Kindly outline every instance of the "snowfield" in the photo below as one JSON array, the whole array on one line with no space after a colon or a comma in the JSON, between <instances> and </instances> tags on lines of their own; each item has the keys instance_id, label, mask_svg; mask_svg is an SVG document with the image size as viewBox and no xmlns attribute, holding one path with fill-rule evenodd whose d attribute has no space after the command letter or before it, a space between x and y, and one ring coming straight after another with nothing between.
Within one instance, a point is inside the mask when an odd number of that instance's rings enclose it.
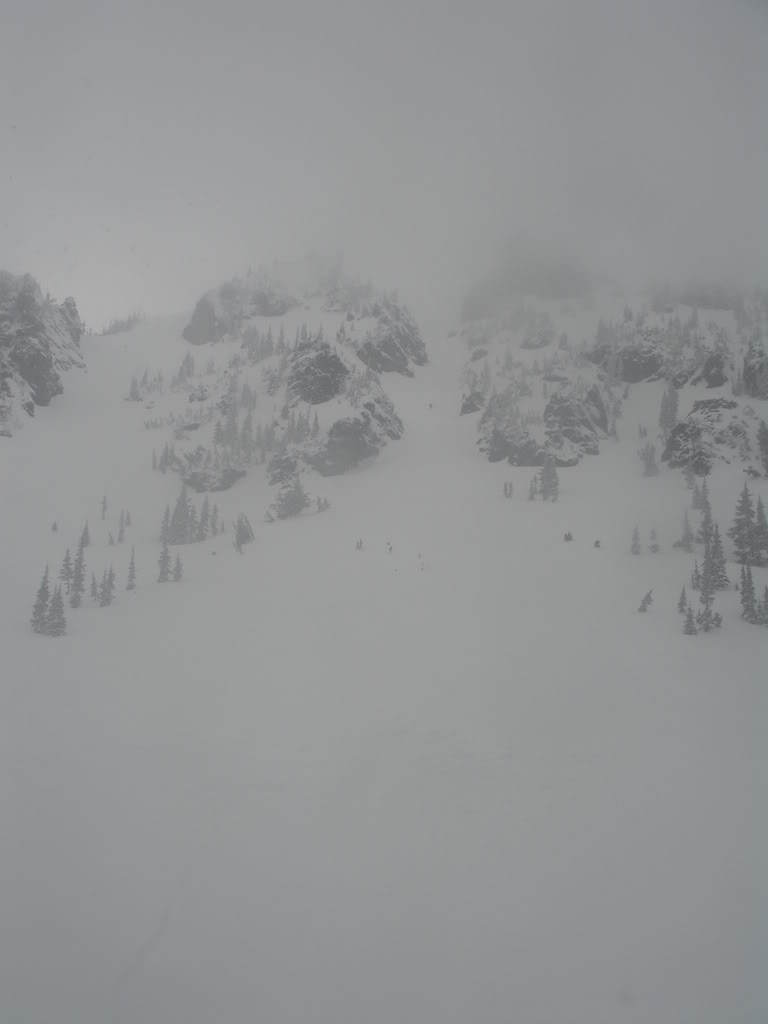
<instances>
[{"instance_id":1,"label":"snowfield","mask_svg":"<svg viewBox=\"0 0 768 1024\"><path fill-rule=\"evenodd\" d=\"M0 1021L15 1024L223 1024L239 1021L332 1024L759 1024L768 1020L768 632L740 621L738 593L717 594L725 626L714 634L684 637L676 604L694 557L673 549L691 495L677 470L644 480L636 455L638 422L656 426L662 383L632 386L616 440L601 441L601 454L560 472L559 502L527 501L531 470L489 463L477 452L476 416L458 417L464 352L439 324L423 330L431 363L409 378L388 374L382 382L405 426L405 435L354 471L338 477L304 476L309 492L330 499L330 510L268 525L262 517L275 494L259 467L217 499L228 534L180 549L185 575L181 585L156 585L160 517L179 492L178 476L151 472L151 458L172 432L144 429L144 419L185 404L185 394L159 397L154 411L125 399L132 376L147 366L171 376L187 352L223 368L237 344L191 347L181 339L184 317L148 320L129 334L83 339L87 372L69 371L64 393L0 445L3 529L0 544ZM67 610L68 634L57 640L32 634L28 617L46 559L55 578L66 546L73 551L86 518L93 538L86 552L87 579L113 564L119 580L114 607ZM744 476L738 467L718 465L709 480L715 518L725 532ZM257 536L239 555L232 546L232 521L247 513ZM628 548L635 523L644 543L655 526L663 552L633 557ZM125 544L108 546L121 508L132 513ZM137 590L124 591L131 543L136 549ZM636 607L650 587L655 601L645 616ZM749 486L768 503L768 479ZM758 594L768 582L768 569L756 569ZM332 338L341 317L326 315ZM254 420L272 409L262 397Z\"/></svg>"}]
</instances>

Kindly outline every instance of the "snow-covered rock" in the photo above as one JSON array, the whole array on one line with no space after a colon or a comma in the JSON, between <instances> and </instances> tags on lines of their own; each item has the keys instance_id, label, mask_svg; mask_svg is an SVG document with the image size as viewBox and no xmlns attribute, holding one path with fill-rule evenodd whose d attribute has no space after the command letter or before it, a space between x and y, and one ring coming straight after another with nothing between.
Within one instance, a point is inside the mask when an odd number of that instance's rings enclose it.
<instances>
[{"instance_id":1,"label":"snow-covered rock","mask_svg":"<svg viewBox=\"0 0 768 1024\"><path fill-rule=\"evenodd\" d=\"M10 434L10 422L19 408L33 416L35 405L46 406L54 396L64 391L60 372L85 365L79 346L83 328L74 300L70 298L58 305L42 293L38 284L30 275L18 276L0 270L0 429Z\"/></svg>"},{"instance_id":2,"label":"snow-covered rock","mask_svg":"<svg viewBox=\"0 0 768 1024\"><path fill-rule=\"evenodd\" d=\"M412 365L423 366L427 361L426 349L415 321L408 309L389 296L371 305L370 312L376 322L357 347L357 355L365 365L377 372L395 372L408 376L413 376Z\"/></svg>"},{"instance_id":3,"label":"snow-covered rock","mask_svg":"<svg viewBox=\"0 0 768 1024\"><path fill-rule=\"evenodd\" d=\"M290 367L287 383L289 392L295 399L314 405L326 402L340 394L344 389L345 383L350 371L328 342L317 337L299 344L290 357Z\"/></svg>"},{"instance_id":4,"label":"snow-covered rock","mask_svg":"<svg viewBox=\"0 0 768 1024\"><path fill-rule=\"evenodd\" d=\"M753 408L725 398L713 398L696 401L688 416L674 427L670 434L661 459L676 468L690 467L696 474L704 476L710 473L716 461L728 463L740 461L755 473L760 462L760 455L757 434L761 420Z\"/></svg>"}]
</instances>

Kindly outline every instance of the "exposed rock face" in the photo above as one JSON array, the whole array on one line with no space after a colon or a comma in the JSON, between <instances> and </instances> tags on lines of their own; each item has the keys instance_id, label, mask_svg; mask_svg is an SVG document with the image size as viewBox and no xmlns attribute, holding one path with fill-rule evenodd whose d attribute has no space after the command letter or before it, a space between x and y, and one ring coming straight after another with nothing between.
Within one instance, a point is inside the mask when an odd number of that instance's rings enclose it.
<instances>
[{"instance_id":1,"label":"exposed rock face","mask_svg":"<svg viewBox=\"0 0 768 1024\"><path fill-rule=\"evenodd\" d=\"M599 455L599 443L597 431L593 419L593 414L600 417L600 411L585 400L581 400L564 390L555 394L550 398L544 412L545 429L552 448L562 449L565 442L569 442L582 454ZM605 420L605 410L601 401L602 416Z\"/></svg>"},{"instance_id":2,"label":"exposed rock face","mask_svg":"<svg viewBox=\"0 0 768 1024\"><path fill-rule=\"evenodd\" d=\"M728 463L738 459L749 465L752 461L759 462L759 446L756 439L760 421L758 416L748 407L741 407L738 402L722 398L698 400L686 419L672 429L661 459L673 467L683 468L690 466L697 475L707 476L716 460Z\"/></svg>"},{"instance_id":3,"label":"exposed rock face","mask_svg":"<svg viewBox=\"0 0 768 1024\"><path fill-rule=\"evenodd\" d=\"M396 413L393 404L372 375L358 374L346 392L352 401L353 413L335 420L325 437L311 438L300 444L290 446L286 452L276 455L270 460L267 471L270 484L283 484L293 479L303 465L315 469L323 476L337 475L355 467L362 460L376 455L389 440L398 440L403 434L403 425Z\"/></svg>"},{"instance_id":4,"label":"exposed rock face","mask_svg":"<svg viewBox=\"0 0 768 1024\"><path fill-rule=\"evenodd\" d=\"M372 306L371 311L377 321L375 328L368 332L362 343L357 348L358 357L365 365L377 372L395 372L412 377L411 363L421 367L427 363L426 349L414 319L406 307L400 305L392 299L386 298Z\"/></svg>"},{"instance_id":5,"label":"exposed rock face","mask_svg":"<svg viewBox=\"0 0 768 1024\"><path fill-rule=\"evenodd\" d=\"M486 400L485 392L479 390L473 390L463 395L460 414L465 415L478 411L483 408Z\"/></svg>"},{"instance_id":6,"label":"exposed rock face","mask_svg":"<svg viewBox=\"0 0 768 1024\"><path fill-rule=\"evenodd\" d=\"M599 431L607 430L607 412L598 387L594 385L583 399L565 388L553 395L545 408L543 436L541 430L527 426L519 412L517 404L519 386L512 385L505 392L491 394L478 426L480 436L478 445L492 463L505 459L514 466L541 466L549 455L559 467L576 465L584 454L599 454Z\"/></svg>"},{"instance_id":7,"label":"exposed rock face","mask_svg":"<svg viewBox=\"0 0 768 1024\"><path fill-rule=\"evenodd\" d=\"M295 398L312 405L321 404L335 397L343 391L349 370L341 359L332 349L329 343L318 338L300 344L293 353L288 379L288 389Z\"/></svg>"},{"instance_id":8,"label":"exposed rock face","mask_svg":"<svg viewBox=\"0 0 768 1024\"><path fill-rule=\"evenodd\" d=\"M606 370L612 369L618 378L627 383L633 383L658 379L663 373L665 358L665 341L662 333L657 327L635 331L625 334L615 343L598 340L593 349L587 353L589 359Z\"/></svg>"},{"instance_id":9,"label":"exposed rock face","mask_svg":"<svg viewBox=\"0 0 768 1024\"><path fill-rule=\"evenodd\" d=\"M83 328L75 303L70 297L58 306L43 295L36 281L29 274L20 278L0 270L0 426L12 416L14 405L33 415L35 405L45 406L63 390L60 372L73 367L84 367L84 362L79 346ZM6 423L4 432L10 431Z\"/></svg>"}]
</instances>

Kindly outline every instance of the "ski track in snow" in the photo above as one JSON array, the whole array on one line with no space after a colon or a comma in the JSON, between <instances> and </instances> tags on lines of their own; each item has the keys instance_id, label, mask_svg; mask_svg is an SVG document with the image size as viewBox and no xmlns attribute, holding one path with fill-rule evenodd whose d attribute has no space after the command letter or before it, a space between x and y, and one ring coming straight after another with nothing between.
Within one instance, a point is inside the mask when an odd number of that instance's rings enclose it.
<instances>
[{"instance_id":1,"label":"ski track in snow","mask_svg":"<svg viewBox=\"0 0 768 1024\"><path fill-rule=\"evenodd\" d=\"M178 478L151 472L151 452L169 433L143 429L144 405L123 401L131 376L145 367L174 372L189 347L179 339L180 317L142 323L133 335L85 339L86 373L68 373L64 394L0 448L3 518L0 599L0 801L3 853L0 859L0 1020L20 1024L241 1021L494 1022L752 1024L768 1019L766 756L768 634L738 620L738 594L717 595L726 626L717 636L683 637L675 604L693 559L671 548L690 497L678 472L640 479L636 424L656 422L661 385L633 387L615 442L560 477L559 503L527 502L530 470L488 464L476 450L476 416L458 417L461 355L440 329L425 332L431 363L412 379L383 378L406 430L373 461L340 478L305 477L308 489L331 500L328 513L274 524L262 522L272 494L260 469L217 498L230 534L181 549L186 574L181 586L156 586L161 511L178 494ZM54 575L88 517L94 544L85 551L89 577L115 562L119 594L114 608L68 610L68 636L53 642L27 629L32 600L46 558ZM742 476L720 466L711 479L714 517L727 529ZM628 543L636 522L644 538L655 525L665 553L631 557ZM231 523L241 511L250 516L257 539L239 556L231 545ZM121 507L132 513L126 545L106 546ZM123 591L131 543L136 543L137 591ZM199 364L232 353L226 344L193 352ZM649 587L655 599L647 616L635 612ZM101 494L109 496L108 522L100 521ZM515 482L512 501L501 495L504 480ZM765 479L753 486L768 501Z\"/></svg>"}]
</instances>

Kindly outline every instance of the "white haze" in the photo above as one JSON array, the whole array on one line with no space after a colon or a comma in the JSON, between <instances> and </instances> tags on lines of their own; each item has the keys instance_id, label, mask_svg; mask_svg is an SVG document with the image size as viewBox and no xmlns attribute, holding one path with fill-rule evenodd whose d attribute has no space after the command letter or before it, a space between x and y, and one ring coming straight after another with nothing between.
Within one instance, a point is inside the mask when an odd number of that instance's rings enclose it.
<instances>
[{"instance_id":1,"label":"white haze","mask_svg":"<svg viewBox=\"0 0 768 1024\"><path fill-rule=\"evenodd\" d=\"M764 284L768 267L768 164L764 104L768 89L768 6L756 0L680 0L641 2L542 0L490 3L237 2L5 0L0 81L4 118L0 156L0 266L31 272L57 295L73 294L93 326L139 306L150 312L189 308L203 288L261 261L294 256L312 247L347 253L347 264L411 295L452 297L478 272L498 239L510 233L562 248L597 269L628 276L714 277Z\"/></svg>"}]
</instances>

